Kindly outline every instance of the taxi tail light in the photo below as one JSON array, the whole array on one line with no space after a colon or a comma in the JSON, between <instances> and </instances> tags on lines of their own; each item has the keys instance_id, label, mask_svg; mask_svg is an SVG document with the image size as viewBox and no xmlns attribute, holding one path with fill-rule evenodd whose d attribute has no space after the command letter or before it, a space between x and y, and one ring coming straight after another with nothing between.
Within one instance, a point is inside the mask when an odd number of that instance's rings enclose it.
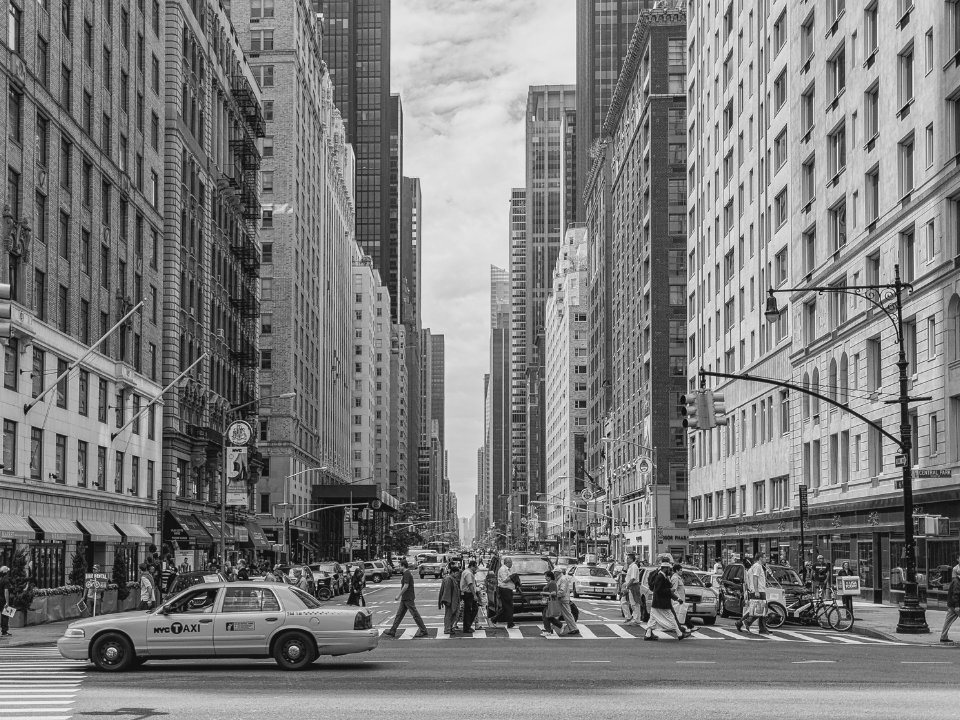
<instances>
[{"instance_id":1,"label":"taxi tail light","mask_svg":"<svg viewBox=\"0 0 960 720\"><path fill-rule=\"evenodd\" d=\"M363 630L372 629L372 618L370 614L362 612L358 612L355 617L354 630Z\"/></svg>"}]
</instances>

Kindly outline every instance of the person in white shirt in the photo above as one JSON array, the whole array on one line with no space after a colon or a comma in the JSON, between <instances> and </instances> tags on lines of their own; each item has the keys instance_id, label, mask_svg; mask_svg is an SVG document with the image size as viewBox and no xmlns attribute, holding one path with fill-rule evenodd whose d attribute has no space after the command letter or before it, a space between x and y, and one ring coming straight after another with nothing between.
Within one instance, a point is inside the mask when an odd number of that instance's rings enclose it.
<instances>
[{"instance_id":1,"label":"person in white shirt","mask_svg":"<svg viewBox=\"0 0 960 720\"><path fill-rule=\"evenodd\" d=\"M572 609L572 593L574 584L574 580L571 574L557 571L556 575L557 591L558 599L561 605L561 612L567 628L565 633L559 633L562 635L572 635L576 636L580 634Z\"/></svg>"},{"instance_id":2,"label":"person in white shirt","mask_svg":"<svg viewBox=\"0 0 960 720\"><path fill-rule=\"evenodd\" d=\"M638 626L642 624L641 613L640 598L642 594L640 583L640 576L635 554L631 553L627 557L628 565L627 565L624 589L631 607L632 615L622 624Z\"/></svg>"},{"instance_id":3,"label":"person in white shirt","mask_svg":"<svg viewBox=\"0 0 960 720\"><path fill-rule=\"evenodd\" d=\"M746 572L744 582L744 591L751 600L744 603L746 609L748 602L751 610L749 614L745 609L741 619L736 622L736 630L750 633L749 629L754 619L759 621L759 634L764 635L770 634L766 627L766 559L764 553L758 553L753 564Z\"/></svg>"},{"instance_id":4,"label":"person in white shirt","mask_svg":"<svg viewBox=\"0 0 960 720\"><path fill-rule=\"evenodd\" d=\"M503 562L497 573L498 591L502 605L501 612L497 620L506 622L508 629L515 627L513 616L514 611L513 602L513 595L517 587L511 578L512 558L506 557Z\"/></svg>"},{"instance_id":5,"label":"person in white shirt","mask_svg":"<svg viewBox=\"0 0 960 720\"><path fill-rule=\"evenodd\" d=\"M713 573L718 576L722 575L724 567L722 561L718 558L715 562L713 568Z\"/></svg>"}]
</instances>

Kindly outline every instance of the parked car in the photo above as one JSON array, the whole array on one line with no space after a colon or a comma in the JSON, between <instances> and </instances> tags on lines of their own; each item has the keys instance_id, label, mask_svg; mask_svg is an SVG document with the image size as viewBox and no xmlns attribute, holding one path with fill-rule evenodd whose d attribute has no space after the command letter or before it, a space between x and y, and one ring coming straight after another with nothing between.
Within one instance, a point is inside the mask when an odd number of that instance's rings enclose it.
<instances>
[{"instance_id":1,"label":"parked car","mask_svg":"<svg viewBox=\"0 0 960 720\"><path fill-rule=\"evenodd\" d=\"M282 669L305 670L321 655L337 656L374 650L378 645L378 631L372 627L372 617L369 609L342 609L325 607L312 596L293 586L258 582L201 582L163 603L156 611L94 617L71 622L57 644L62 657L73 660L91 660L100 671L119 672L136 667L151 659L210 658L214 659L272 657Z\"/></svg>"},{"instance_id":2,"label":"parked car","mask_svg":"<svg viewBox=\"0 0 960 720\"><path fill-rule=\"evenodd\" d=\"M349 577L343 567L339 563L331 561L327 561L319 563L311 564L309 567L313 572L322 571L330 574L333 579L332 588L334 595L338 595L343 593L349 591Z\"/></svg>"},{"instance_id":3,"label":"parked car","mask_svg":"<svg viewBox=\"0 0 960 720\"><path fill-rule=\"evenodd\" d=\"M540 555L508 553L492 558L489 569L496 576L504 559L510 557L512 561L511 573L519 575L520 581L520 586L513 596L515 614L530 613L542 613L545 606L541 594L546 584L544 573L555 568L548 557Z\"/></svg>"},{"instance_id":4,"label":"parked car","mask_svg":"<svg viewBox=\"0 0 960 720\"><path fill-rule=\"evenodd\" d=\"M778 602L785 607L795 602L804 592L803 584L796 572L789 566L767 564L767 602ZM745 572L744 564L738 562L729 564L725 567L717 588L720 595L719 601L721 617L739 617L742 611L743 591Z\"/></svg>"},{"instance_id":5,"label":"parked car","mask_svg":"<svg viewBox=\"0 0 960 720\"><path fill-rule=\"evenodd\" d=\"M372 561L365 561L363 564L364 576L365 580L369 580L375 583L379 583L387 579L391 576L390 571L385 562L380 560L374 560Z\"/></svg>"}]
</instances>

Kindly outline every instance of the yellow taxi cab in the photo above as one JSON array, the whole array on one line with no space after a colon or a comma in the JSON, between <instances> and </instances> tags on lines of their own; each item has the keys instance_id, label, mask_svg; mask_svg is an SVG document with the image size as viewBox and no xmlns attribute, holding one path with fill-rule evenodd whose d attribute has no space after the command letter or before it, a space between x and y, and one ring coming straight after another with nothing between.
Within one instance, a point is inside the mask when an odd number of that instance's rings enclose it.
<instances>
[{"instance_id":1,"label":"yellow taxi cab","mask_svg":"<svg viewBox=\"0 0 960 720\"><path fill-rule=\"evenodd\" d=\"M88 618L71 623L57 644L62 657L77 660L89 660L102 671L123 671L152 659L223 658L272 657L282 669L300 670L309 666L321 655L337 656L370 651L378 647L378 631L372 628L371 612L364 608L330 608L295 586L260 582L206 583L189 588L149 612Z\"/></svg>"}]
</instances>

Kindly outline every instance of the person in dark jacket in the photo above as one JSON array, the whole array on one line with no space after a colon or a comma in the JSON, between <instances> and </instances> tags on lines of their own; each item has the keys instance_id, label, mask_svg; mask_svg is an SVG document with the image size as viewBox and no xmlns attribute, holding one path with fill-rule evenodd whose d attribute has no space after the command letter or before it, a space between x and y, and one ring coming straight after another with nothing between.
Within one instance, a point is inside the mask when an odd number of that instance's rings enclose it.
<instances>
[{"instance_id":1,"label":"person in dark jacket","mask_svg":"<svg viewBox=\"0 0 960 720\"><path fill-rule=\"evenodd\" d=\"M447 574L442 581L440 593L438 600L438 608L444 610L444 634L449 635L454 634L461 601L460 582L460 572L459 565L455 563L450 563Z\"/></svg>"},{"instance_id":2,"label":"person in dark jacket","mask_svg":"<svg viewBox=\"0 0 960 720\"><path fill-rule=\"evenodd\" d=\"M365 600L362 593L365 583L364 572L362 567L358 566L355 570L351 578L350 584L351 590L347 602L348 605L361 606L365 606Z\"/></svg>"},{"instance_id":3,"label":"person in dark jacket","mask_svg":"<svg viewBox=\"0 0 960 720\"><path fill-rule=\"evenodd\" d=\"M960 616L960 576L954 575L947 591L947 606L948 608L945 620L941 633L940 642L945 643L953 642L948 637L949 630L952 625Z\"/></svg>"},{"instance_id":4,"label":"person in dark jacket","mask_svg":"<svg viewBox=\"0 0 960 720\"><path fill-rule=\"evenodd\" d=\"M849 561L843 561L841 568L836 574L836 577L854 576L856 574L851 570ZM853 597L849 595L841 595L843 606L847 609L851 616L853 616Z\"/></svg>"},{"instance_id":5,"label":"person in dark jacket","mask_svg":"<svg viewBox=\"0 0 960 720\"><path fill-rule=\"evenodd\" d=\"M649 611L650 616L646 626L645 641L656 640L660 639L652 632L659 627L666 631L675 633L679 641L690 636L690 632L685 632L679 627L673 609L672 601L680 602L672 588L670 577L672 570L671 562L662 562L659 569L651 573L648 583L652 596L651 607Z\"/></svg>"}]
</instances>

